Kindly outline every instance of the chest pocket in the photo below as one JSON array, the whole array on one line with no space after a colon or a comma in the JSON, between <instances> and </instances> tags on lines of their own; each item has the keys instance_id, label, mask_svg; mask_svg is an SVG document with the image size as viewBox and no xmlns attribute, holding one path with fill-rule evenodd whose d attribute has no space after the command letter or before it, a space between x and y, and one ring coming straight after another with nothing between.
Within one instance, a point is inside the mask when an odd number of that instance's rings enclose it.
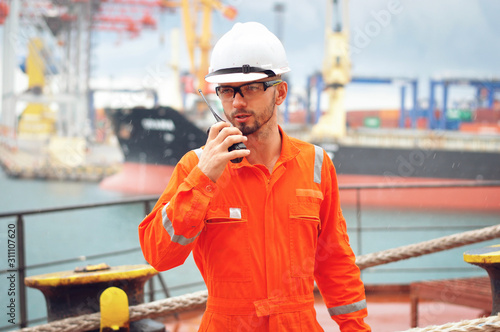
<instances>
[{"instance_id":1,"label":"chest pocket","mask_svg":"<svg viewBox=\"0 0 500 332\"><path fill-rule=\"evenodd\" d=\"M247 207L239 208L220 206L209 209L207 214L204 235L204 247L206 262L206 273L208 278L217 281L251 281L249 263L250 265L250 252Z\"/></svg>"},{"instance_id":2,"label":"chest pocket","mask_svg":"<svg viewBox=\"0 0 500 332\"><path fill-rule=\"evenodd\" d=\"M318 234L320 226L320 217L319 219L320 206L318 203L310 202L301 202L299 203L289 204L290 236L291 277L313 277L315 258Z\"/></svg>"}]
</instances>

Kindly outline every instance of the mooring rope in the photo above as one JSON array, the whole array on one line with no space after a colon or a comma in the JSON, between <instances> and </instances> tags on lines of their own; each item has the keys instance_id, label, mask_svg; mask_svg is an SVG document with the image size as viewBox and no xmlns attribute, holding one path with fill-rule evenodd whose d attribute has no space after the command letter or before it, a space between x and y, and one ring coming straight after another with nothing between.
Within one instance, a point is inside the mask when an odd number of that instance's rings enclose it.
<instances>
[{"instance_id":1,"label":"mooring rope","mask_svg":"<svg viewBox=\"0 0 500 332\"><path fill-rule=\"evenodd\" d=\"M414 244L386 250L374 253L359 256L356 260L357 265L362 269L375 266L433 253L458 247L470 244L489 240L500 237L500 225L496 225L480 229L461 233L460 233Z\"/></svg>"},{"instance_id":2,"label":"mooring rope","mask_svg":"<svg viewBox=\"0 0 500 332\"><path fill-rule=\"evenodd\" d=\"M415 328L404 331L405 332L440 332L444 331L449 332L492 332L500 330L500 316L492 316L471 320L465 320L460 322L452 323L447 323L443 325L435 326L437 325L421 328Z\"/></svg>"},{"instance_id":3,"label":"mooring rope","mask_svg":"<svg viewBox=\"0 0 500 332\"><path fill-rule=\"evenodd\" d=\"M206 290L192 293L138 305L129 307L130 321L134 321L147 318L153 318L181 312L203 308L207 300L208 294ZM96 329L100 328L100 313L93 313L64 319L56 321L50 323L22 329L19 331L26 332L79 332Z\"/></svg>"},{"instance_id":4,"label":"mooring rope","mask_svg":"<svg viewBox=\"0 0 500 332\"><path fill-rule=\"evenodd\" d=\"M356 262L361 269L424 255L465 245L489 240L500 237L500 225L475 230L451 235L424 242L359 256ZM153 318L190 310L201 308L205 305L208 296L207 291L201 291L130 307L130 320L134 321L146 318ZM21 332L78 332L100 328L100 313L95 313L59 320L46 324L22 329ZM497 331L500 327L500 320L498 316L469 321L446 324L441 326L422 329L412 329L411 332L444 331Z\"/></svg>"}]
</instances>

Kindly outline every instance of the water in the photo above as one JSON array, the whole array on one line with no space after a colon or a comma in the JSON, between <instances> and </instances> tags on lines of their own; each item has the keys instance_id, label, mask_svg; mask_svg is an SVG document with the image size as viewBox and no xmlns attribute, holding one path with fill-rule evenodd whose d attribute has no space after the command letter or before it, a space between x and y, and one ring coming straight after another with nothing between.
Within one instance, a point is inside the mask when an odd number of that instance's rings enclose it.
<instances>
[{"instance_id":1,"label":"water","mask_svg":"<svg viewBox=\"0 0 500 332\"><path fill-rule=\"evenodd\" d=\"M145 263L142 253L138 251L129 254L97 259L85 259L84 257L106 252L110 252L139 247L137 228L145 213L143 204L101 208L76 211L51 213L38 216L25 216L26 265L32 265L47 262L81 257L82 261L41 268L35 268L26 270L26 276L30 276L60 271L72 270L76 267L105 262L111 266L141 264ZM115 201L129 196L121 193L101 190L97 183L46 181L10 179L0 170L0 211L5 212L73 205ZM180 284L203 281L191 257L183 266L161 274L169 287L174 287ZM44 297L39 290L27 288L28 306L28 318L32 320L47 316ZM7 270L7 242L8 226L15 223L15 218L1 218L0 223L0 270ZM3 273L0 284L0 308L6 308L10 301L9 283L5 281L7 276ZM203 289L202 285L178 290L172 290L171 294L175 296L187 292ZM0 330L16 330L1 328L9 325L7 316L2 312L0 323ZM19 318L19 310L15 316ZM15 303L20 303L16 297ZM156 288L160 288L157 281ZM157 298L163 294L159 293Z\"/></svg>"},{"instance_id":2,"label":"water","mask_svg":"<svg viewBox=\"0 0 500 332\"><path fill-rule=\"evenodd\" d=\"M40 216L26 216L25 221L26 263L30 265L51 261L81 257L139 247L137 228L145 213L142 203L136 205L101 208L79 211L53 213ZM355 252L364 254L427 240L467 230L464 226L471 225L475 227L495 225L499 222L498 213L427 211L413 210L362 209L361 222L365 229L358 239L355 229L357 217L354 208L344 207L344 212L350 231L351 244ZM119 200L128 196L121 193L101 190L97 183L67 182L9 179L0 171L0 208L2 212ZM465 250L498 243L493 240L444 252L364 270L362 279L368 284L395 283L407 283L417 280L485 275L484 271L463 262L462 254ZM202 285L178 289L178 285L201 282L202 278L190 256L184 265L161 274L169 287L173 296L204 289ZM77 266L105 262L112 266L146 263L139 250L130 254L89 260L42 268L27 269L27 276L59 271L72 270ZM42 292L28 287L28 319L36 319L46 316L46 307ZM15 222L14 218L1 218L0 223L0 269L7 269L7 226ZM0 307L5 309L9 302L8 290L9 286L5 275L0 275ZM444 229L398 229L407 226L425 227L444 226ZM8 326L6 315L2 313L0 327ZM163 296L158 292L157 299ZM157 282L156 289L161 290Z\"/></svg>"}]
</instances>

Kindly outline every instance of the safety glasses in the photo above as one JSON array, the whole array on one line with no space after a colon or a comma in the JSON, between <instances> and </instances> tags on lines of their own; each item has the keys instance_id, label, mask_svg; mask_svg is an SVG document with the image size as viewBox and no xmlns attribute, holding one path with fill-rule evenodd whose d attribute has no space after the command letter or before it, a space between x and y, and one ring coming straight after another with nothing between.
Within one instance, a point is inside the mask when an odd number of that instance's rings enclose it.
<instances>
[{"instance_id":1,"label":"safety glasses","mask_svg":"<svg viewBox=\"0 0 500 332\"><path fill-rule=\"evenodd\" d=\"M252 82L241 85L236 87L232 86L218 86L215 88L217 96L223 101L230 101L234 99L237 92L243 97L249 99L253 98L258 97L264 93L268 88L282 83L282 80L271 80L273 81L257 82Z\"/></svg>"}]
</instances>

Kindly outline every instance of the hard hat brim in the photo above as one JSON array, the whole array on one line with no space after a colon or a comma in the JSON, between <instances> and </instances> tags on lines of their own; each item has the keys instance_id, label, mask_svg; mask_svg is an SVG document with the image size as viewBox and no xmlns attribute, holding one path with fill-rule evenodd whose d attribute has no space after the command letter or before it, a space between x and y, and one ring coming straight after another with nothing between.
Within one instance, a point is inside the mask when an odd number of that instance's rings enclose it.
<instances>
[{"instance_id":1,"label":"hard hat brim","mask_svg":"<svg viewBox=\"0 0 500 332\"><path fill-rule=\"evenodd\" d=\"M277 70L270 70L262 68L256 67L252 67L248 65L245 65L241 67L236 67L230 68L220 69L216 71L212 72L205 76L205 80L209 83L219 83L217 84L226 83L249 82L263 79L269 77L273 77L291 71L288 67Z\"/></svg>"}]
</instances>

